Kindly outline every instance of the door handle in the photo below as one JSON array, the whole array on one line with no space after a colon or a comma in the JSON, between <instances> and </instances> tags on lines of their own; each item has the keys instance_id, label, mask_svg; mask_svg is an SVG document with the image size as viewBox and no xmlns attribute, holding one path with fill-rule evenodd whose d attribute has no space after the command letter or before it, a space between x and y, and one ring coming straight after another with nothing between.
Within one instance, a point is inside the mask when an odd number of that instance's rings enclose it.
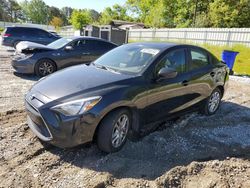
<instances>
[{"instance_id":1,"label":"door handle","mask_svg":"<svg viewBox=\"0 0 250 188\"><path fill-rule=\"evenodd\" d=\"M83 52L82 55L89 55L91 53L87 52Z\"/></svg>"},{"instance_id":2,"label":"door handle","mask_svg":"<svg viewBox=\"0 0 250 188\"><path fill-rule=\"evenodd\" d=\"M182 85L185 86L187 86L189 82L190 81L185 80L183 82L182 80Z\"/></svg>"},{"instance_id":3,"label":"door handle","mask_svg":"<svg viewBox=\"0 0 250 188\"><path fill-rule=\"evenodd\" d=\"M215 72L211 72L210 74L213 78L215 76Z\"/></svg>"}]
</instances>

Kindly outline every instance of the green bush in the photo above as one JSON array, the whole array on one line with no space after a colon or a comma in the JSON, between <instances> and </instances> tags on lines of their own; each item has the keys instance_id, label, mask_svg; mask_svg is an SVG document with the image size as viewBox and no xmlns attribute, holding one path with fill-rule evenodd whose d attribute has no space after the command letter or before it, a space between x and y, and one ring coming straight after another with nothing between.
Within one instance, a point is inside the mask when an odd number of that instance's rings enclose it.
<instances>
[{"instance_id":1,"label":"green bush","mask_svg":"<svg viewBox=\"0 0 250 188\"><path fill-rule=\"evenodd\" d=\"M0 35L4 30L4 28L0 27Z\"/></svg>"}]
</instances>

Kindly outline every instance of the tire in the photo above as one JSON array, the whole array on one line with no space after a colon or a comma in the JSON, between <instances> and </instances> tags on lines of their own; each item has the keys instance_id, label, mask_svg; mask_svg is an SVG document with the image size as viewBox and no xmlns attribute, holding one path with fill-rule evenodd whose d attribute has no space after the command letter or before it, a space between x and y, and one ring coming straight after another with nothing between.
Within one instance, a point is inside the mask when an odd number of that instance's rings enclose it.
<instances>
[{"instance_id":1,"label":"tire","mask_svg":"<svg viewBox=\"0 0 250 188\"><path fill-rule=\"evenodd\" d=\"M14 49L16 49L17 44L21 41L16 41L13 45Z\"/></svg>"},{"instance_id":2,"label":"tire","mask_svg":"<svg viewBox=\"0 0 250 188\"><path fill-rule=\"evenodd\" d=\"M202 107L202 113L206 115L212 115L216 113L216 112L219 108L221 102L222 94L222 93L220 89L216 88L206 100L203 106ZM213 106L214 104L214 108Z\"/></svg>"},{"instance_id":3,"label":"tire","mask_svg":"<svg viewBox=\"0 0 250 188\"><path fill-rule=\"evenodd\" d=\"M35 66L35 74L40 77L43 77L49 74L51 74L56 71L56 65L52 60L48 59L42 59L38 61Z\"/></svg>"},{"instance_id":4,"label":"tire","mask_svg":"<svg viewBox=\"0 0 250 188\"><path fill-rule=\"evenodd\" d=\"M101 150L108 153L116 152L120 150L123 146L125 143L127 139L129 130L131 126L131 116L128 110L124 109L120 109L122 110L117 110L107 115L101 122L97 132L97 144L100 150ZM120 128L123 127L125 128L122 130L117 128ZM119 120L120 124L118 122ZM126 123L123 122L127 121L126 122Z\"/></svg>"}]
</instances>

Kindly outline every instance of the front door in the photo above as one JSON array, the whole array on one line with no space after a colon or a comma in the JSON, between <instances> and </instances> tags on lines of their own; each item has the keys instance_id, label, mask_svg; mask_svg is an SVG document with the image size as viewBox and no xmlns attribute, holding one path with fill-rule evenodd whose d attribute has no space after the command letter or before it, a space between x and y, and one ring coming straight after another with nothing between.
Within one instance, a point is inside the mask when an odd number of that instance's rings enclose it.
<instances>
[{"instance_id":1,"label":"front door","mask_svg":"<svg viewBox=\"0 0 250 188\"><path fill-rule=\"evenodd\" d=\"M150 85L148 93L148 106L146 110L146 122L151 123L159 120L164 119L173 114L184 109L185 109L185 103L189 100L191 100L189 94L188 87L188 83L190 79L190 75L187 69L187 48L178 48L167 52L165 56L156 64L155 68L155 72L156 76L160 69L165 67L170 68L174 68L177 72L177 76L174 78L157 80L152 82Z\"/></svg>"}]
</instances>

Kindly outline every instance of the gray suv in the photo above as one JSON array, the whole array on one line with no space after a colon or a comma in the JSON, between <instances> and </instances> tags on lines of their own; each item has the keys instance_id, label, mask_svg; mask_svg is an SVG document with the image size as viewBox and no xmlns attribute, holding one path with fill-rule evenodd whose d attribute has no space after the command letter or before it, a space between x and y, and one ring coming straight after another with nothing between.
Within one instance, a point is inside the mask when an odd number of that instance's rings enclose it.
<instances>
[{"instance_id":1,"label":"gray suv","mask_svg":"<svg viewBox=\"0 0 250 188\"><path fill-rule=\"evenodd\" d=\"M28 41L46 45L60 38L59 36L54 35L51 33L39 28L27 27L18 27L15 26L11 27L6 27L6 28L2 35L2 45L7 46L13 47L15 48L18 42L19 43L21 41Z\"/></svg>"}]
</instances>

